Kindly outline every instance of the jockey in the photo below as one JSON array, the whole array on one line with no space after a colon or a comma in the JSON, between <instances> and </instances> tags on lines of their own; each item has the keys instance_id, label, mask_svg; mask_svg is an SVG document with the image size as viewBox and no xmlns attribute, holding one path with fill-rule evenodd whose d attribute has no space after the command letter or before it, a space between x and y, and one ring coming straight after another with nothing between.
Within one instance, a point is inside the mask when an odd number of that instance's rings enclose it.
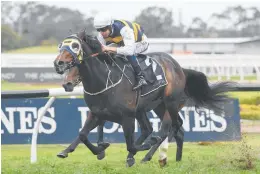
<instances>
[{"instance_id":1,"label":"jockey","mask_svg":"<svg viewBox=\"0 0 260 174\"><path fill-rule=\"evenodd\" d=\"M125 55L128 60L131 64L133 68L136 75L137 82L132 89L135 90L147 84L146 79L145 81L144 75L141 69L138 61L135 54L147 52L149 44L147 41L147 38L139 24L130 22L125 20L112 20L111 16L103 14L99 14L94 19L94 26L97 30L99 32L97 37L102 45L102 51L110 51L119 54ZM111 46L113 44L117 44L117 47Z\"/></svg>"}]
</instances>

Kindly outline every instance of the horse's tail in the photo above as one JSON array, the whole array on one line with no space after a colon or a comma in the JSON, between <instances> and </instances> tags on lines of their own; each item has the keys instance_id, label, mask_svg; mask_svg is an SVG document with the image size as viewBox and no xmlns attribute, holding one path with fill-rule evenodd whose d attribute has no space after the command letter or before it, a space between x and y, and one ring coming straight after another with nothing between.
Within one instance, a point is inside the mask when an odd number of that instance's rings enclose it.
<instances>
[{"instance_id":1,"label":"horse's tail","mask_svg":"<svg viewBox=\"0 0 260 174\"><path fill-rule=\"evenodd\" d=\"M195 106L196 109L201 107L209 109L214 111L218 113L223 113L224 109L225 108L221 107L222 103L230 99L225 93L229 91L234 91L236 88L236 83L227 81L225 82L221 82L214 84L210 87L206 76L204 73L193 70L187 69L183 69L184 73L186 77L185 93L188 97L188 98L192 100L192 105L196 105Z\"/></svg>"}]
</instances>

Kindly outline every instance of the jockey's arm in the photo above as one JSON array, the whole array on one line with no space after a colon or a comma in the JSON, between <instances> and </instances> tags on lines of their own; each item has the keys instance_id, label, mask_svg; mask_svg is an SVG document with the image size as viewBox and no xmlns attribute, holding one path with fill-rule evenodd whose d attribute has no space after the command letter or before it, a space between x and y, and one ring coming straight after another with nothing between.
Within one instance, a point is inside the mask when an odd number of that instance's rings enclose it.
<instances>
[{"instance_id":1,"label":"jockey's arm","mask_svg":"<svg viewBox=\"0 0 260 174\"><path fill-rule=\"evenodd\" d=\"M121 47L112 47L106 48L106 50L118 53L118 54L129 55L133 55L134 53L134 46L135 42L134 31L130 28L126 26L122 28L120 32L121 36L122 36L123 40L125 46Z\"/></svg>"},{"instance_id":2,"label":"jockey's arm","mask_svg":"<svg viewBox=\"0 0 260 174\"><path fill-rule=\"evenodd\" d=\"M124 45L125 46L117 48L117 52L118 54L129 55L134 55L135 47L135 38L133 29L132 29L129 27L126 26L122 28L120 32L123 39Z\"/></svg>"},{"instance_id":3,"label":"jockey's arm","mask_svg":"<svg viewBox=\"0 0 260 174\"><path fill-rule=\"evenodd\" d=\"M106 42L102 35L99 33L98 32L97 38L102 45L106 45Z\"/></svg>"}]
</instances>

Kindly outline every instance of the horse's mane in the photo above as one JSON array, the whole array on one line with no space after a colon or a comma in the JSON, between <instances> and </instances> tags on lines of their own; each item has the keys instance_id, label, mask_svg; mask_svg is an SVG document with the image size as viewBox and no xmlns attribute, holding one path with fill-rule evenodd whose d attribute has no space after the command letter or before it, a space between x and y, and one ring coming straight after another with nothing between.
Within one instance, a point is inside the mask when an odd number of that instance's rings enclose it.
<instances>
[{"instance_id":1,"label":"horse's mane","mask_svg":"<svg viewBox=\"0 0 260 174\"><path fill-rule=\"evenodd\" d=\"M92 50L94 54L95 53L101 53L102 51L101 44L97 38L97 37L89 35L86 35L86 40L85 40L86 42Z\"/></svg>"},{"instance_id":2,"label":"horse's mane","mask_svg":"<svg viewBox=\"0 0 260 174\"><path fill-rule=\"evenodd\" d=\"M107 63L112 64L112 62L108 55L104 53L102 53L102 48L101 44L97 38L96 36L88 35L86 33L84 29L83 31L82 31L78 33L78 37L84 41L88 46L91 49L92 53L98 53L102 56L99 56L99 59L103 61L104 59ZM110 56L113 57L115 56L115 54L111 54L110 52Z\"/></svg>"},{"instance_id":3,"label":"horse's mane","mask_svg":"<svg viewBox=\"0 0 260 174\"><path fill-rule=\"evenodd\" d=\"M93 53L101 53L102 51L102 49L101 44L97 38L97 37L90 35L86 34L86 29L83 30L78 33L77 32L77 36L87 44L90 48Z\"/></svg>"}]
</instances>

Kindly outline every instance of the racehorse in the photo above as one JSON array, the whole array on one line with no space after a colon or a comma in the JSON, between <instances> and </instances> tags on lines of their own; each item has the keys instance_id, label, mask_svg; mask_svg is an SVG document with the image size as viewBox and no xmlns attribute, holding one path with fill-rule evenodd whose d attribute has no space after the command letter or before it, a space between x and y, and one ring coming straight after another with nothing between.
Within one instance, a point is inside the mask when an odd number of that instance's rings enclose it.
<instances>
[{"instance_id":1,"label":"racehorse","mask_svg":"<svg viewBox=\"0 0 260 174\"><path fill-rule=\"evenodd\" d=\"M57 73L61 74L77 65L84 89L84 99L92 113L87 119L85 124L79 135L79 139L96 155L102 152L108 147L106 144L97 147L90 143L87 137L90 131L100 124L105 120L116 122L122 125L127 145L128 154L127 159L127 165L130 166L134 164L134 155L141 150L146 150L153 146L143 160L144 161L150 160L155 151L172 130L174 127L174 134L178 135L183 120L178 121L179 116L178 111L183 107L183 103L190 98L194 103L195 107L204 107L220 113L222 109L219 104L229 99L224 93L233 89L233 84L229 82L223 82L216 84L210 88L206 78L205 74L192 70L183 69L171 56L165 53L152 53L147 54L154 63L162 68L163 72L159 77L165 77L166 84L160 85L155 89L153 87L155 82L151 82L147 89L143 89L136 91L132 91L132 85L135 80L133 71L122 58L115 58L109 54L105 54L101 52L101 45L95 37L87 35L84 30L77 34L71 35L64 39L60 46L60 53L54 61L54 66ZM153 109L162 120L162 124L157 137L151 137L149 141L140 146L135 146L134 141L134 120L138 111L149 111ZM181 160L180 152L178 157L176 153L176 160ZM180 149L182 153L182 143Z\"/></svg>"},{"instance_id":2,"label":"racehorse","mask_svg":"<svg viewBox=\"0 0 260 174\"><path fill-rule=\"evenodd\" d=\"M147 113L143 112L140 112L136 114L137 116L137 120L139 124L141 129L141 133L140 137L136 140L135 145L141 145L144 141L153 131L153 129L147 118L143 116ZM66 91L70 92L74 90L72 89L81 82L81 80L77 66L70 69L70 70L67 74L65 79L65 83L62 85ZM170 134L170 141L174 135L177 144L177 148L176 159L179 160L182 155L182 148L184 135L184 131L182 127L181 127L178 135L175 135L173 129L172 130ZM81 142L79 136L77 136L77 137L68 147L57 154L58 157L63 158L67 158L69 153L75 152L74 151L80 143ZM103 129L105 122L104 120L98 127L98 139L97 143L100 147L101 144L108 143L103 141ZM163 150L160 154L159 163L161 167L165 166L167 162L167 156L166 156L164 151ZM105 152L103 151L97 155L97 160L102 160L105 156ZM164 142L165 145L162 147L164 148L168 147L168 139L167 137L167 142ZM161 120L163 115L159 115ZM180 121L181 123L181 119L179 117ZM148 158L150 160L151 158L152 157ZM159 113L157 112L157 114L161 114ZM88 113L91 114L93 113Z\"/></svg>"}]
</instances>

